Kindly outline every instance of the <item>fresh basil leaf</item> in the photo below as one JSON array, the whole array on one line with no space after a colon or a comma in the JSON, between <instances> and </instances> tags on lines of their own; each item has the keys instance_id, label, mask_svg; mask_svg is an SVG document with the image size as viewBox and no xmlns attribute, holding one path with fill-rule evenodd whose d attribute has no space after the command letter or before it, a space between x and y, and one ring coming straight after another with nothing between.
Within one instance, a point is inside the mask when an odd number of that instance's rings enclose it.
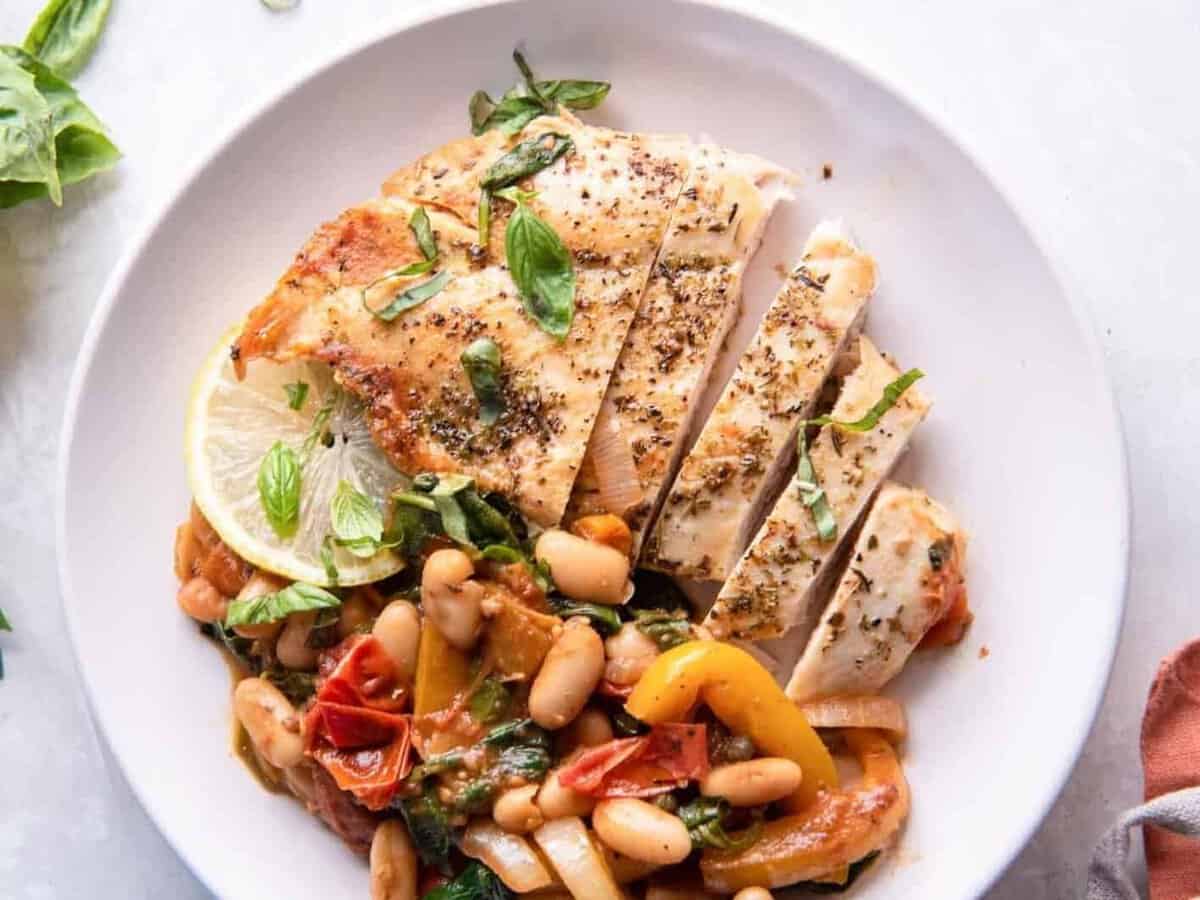
<instances>
[{"instance_id":1,"label":"fresh basil leaf","mask_svg":"<svg viewBox=\"0 0 1200 900\"><path fill-rule=\"evenodd\" d=\"M77 73L88 60L102 32L112 0L50 0L35 20L24 42L24 49L63 76L69 77Z\"/></svg>"},{"instance_id":2,"label":"fresh basil leaf","mask_svg":"<svg viewBox=\"0 0 1200 900\"><path fill-rule=\"evenodd\" d=\"M797 479L800 490L801 503L810 510L819 538L822 542L830 542L835 539L837 532L837 523L832 513L826 494L817 481L817 475L808 452L805 432L803 427L799 430L798 441Z\"/></svg>"},{"instance_id":3,"label":"fresh basil leaf","mask_svg":"<svg viewBox=\"0 0 1200 900\"><path fill-rule=\"evenodd\" d=\"M34 76L19 65L7 54L0 54L0 181L30 186L27 191L41 185L56 205L62 204L62 190L57 165L53 117L50 105L36 87Z\"/></svg>"},{"instance_id":4,"label":"fresh basil leaf","mask_svg":"<svg viewBox=\"0 0 1200 900\"><path fill-rule=\"evenodd\" d=\"M470 99L468 109L472 132L476 136L487 130L487 124L496 108L496 104L485 91L477 90Z\"/></svg>"},{"instance_id":5,"label":"fresh basil leaf","mask_svg":"<svg viewBox=\"0 0 1200 900\"><path fill-rule=\"evenodd\" d=\"M334 555L333 538L332 534L326 534L322 542L320 553L320 558L327 578L332 586L338 586L340 576L336 564Z\"/></svg>"},{"instance_id":6,"label":"fresh basil leaf","mask_svg":"<svg viewBox=\"0 0 1200 900\"><path fill-rule=\"evenodd\" d=\"M530 67L522 54L519 50L514 49L512 56L514 62L522 77L526 93L539 101L547 112L553 112L555 107L542 96L539 90L538 83Z\"/></svg>"},{"instance_id":7,"label":"fresh basil leaf","mask_svg":"<svg viewBox=\"0 0 1200 900\"><path fill-rule=\"evenodd\" d=\"M461 354L460 361L467 375L479 405L479 419L486 427L494 424L500 417L505 407L501 376L501 353L499 347L494 340L484 337L473 341Z\"/></svg>"},{"instance_id":8,"label":"fresh basil leaf","mask_svg":"<svg viewBox=\"0 0 1200 900\"><path fill-rule=\"evenodd\" d=\"M438 484L429 493L441 518L443 530L453 540L461 544L468 545L472 544L466 516L459 502L457 495L473 487L473 480L462 475L452 474L439 476Z\"/></svg>"},{"instance_id":9,"label":"fresh basil leaf","mask_svg":"<svg viewBox=\"0 0 1200 900\"><path fill-rule=\"evenodd\" d=\"M296 453L278 440L263 458L259 468L257 483L261 505L268 522L279 537L284 538L291 536L296 530L299 514L301 482L301 470Z\"/></svg>"},{"instance_id":10,"label":"fresh basil leaf","mask_svg":"<svg viewBox=\"0 0 1200 900\"><path fill-rule=\"evenodd\" d=\"M615 634L620 629L622 624L619 615L613 607L599 604L577 604L566 602L554 604L555 614L564 619L570 618L574 616L582 616L588 619L590 625L597 630L607 635Z\"/></svg>"},{"instance_id":11,"label":"fresh basil leaf","mask_svg":"<svg viewBox=\"0 0 1200 900\"><path fill-rule=\"evenodd\" d=\"M359 558L369 558L381 548L383 525L382 515L375 503L346 480L340 480L330 505L332 529L338 544Z\"/></svg>"},{"instance_id":12,"label":"fresh basil leaf","mask_svg":"<svg viewBox=\"0 0 1200 900\"><path fill-rule=\"evenodd\" d=\"M574 148L573 140L568 136L548 131L536 138L521 142L490 166L480 183L482 188L489 191L508 187L547 168Z\"/></svg>"},{"instance_id":13,"label":"fresh basil leaf","mask_svg":"<svg viewBox=\"0 0 1200 900\"><path fill-rule=\"evenodd\" d=\"M452 276L449 272L443 271L427 281L402 291L383 309L374 309L368 304L364 291L363 306L375 317L386 322L391 322L402 313L418 306L440 293ZM425 263L432 264L428 259Z\"/></svg>"},{"instance_id":14,"label":"fresh basil leaf","mask_svg":"<svg viewBox=\"0 0 1200 900\"><path fill-rule=\"evenodd\" d=\"M890 383L884 388L881 398L859 419L849 422L837 420L828 415L805 421L806 425L824 426L829 425L845 431L866 432L875 428L885 413L892 409L909 387L925 375L920 369L911 369Z\"/></svg>"},{"instance_id":15,"label":"fresh basil leaf","mask_svg":"<svg viewBox=\"0 0 1200 900\"><path fill-rule=\"evenodd\" d=\"M489 191L483 189L479 199L477 215L477 244L486 251L490 243L491 217L492 198Z\"/></svg>"},{"instance_id":16,"label":"fresh basil leaf","mask_svg":"<svg viewBox=\"0 0 1200 900\"><path fill-rule=\"evenodd\" d=\"M505 245L508 268L528 313L542 330L560 340L565 340L574 317L576 280L571 255L554 230L531 211L517 193L517 205L507 224Z\"/></svg>"},{"instance_id":17,"label":"fresh basil leaf","mask_svg":"<svg viewBox=\"0 0 1200 900\"><path fill-rule=\"evenodd\" d=\"M583 80L537 81L537 91L542 97L573 110L588 110L597 107L607 96L611 88L610 82Z\"/></svg>"},{"instance_id":18,"label":"fresh basil leaf","mask_svg":"<svg viewBox=\"0 0 1200 900\"><path fill-rule=\"evenodd\" d=\"M11 632L12 628L3 610L0 608L0 631Z\"/></svg>"},{"instance_id":19,"label":"fresh basil leaf","mask_svg":"<svg viewBox=\"0 0 1200 900\"><path fill-rule=\"evenodd\" d=\"M483 92L477 92L472 98L469 110L472 122L472 131L476 136L497 128L507 135L515 134L525 127L528 123L546 112L544 105L535 98L527 96L506 96L497 103L493 101Z\"/></svg>"},{"instance_id":20,"label":"fresh basil leaf","mask_svg":"<svg viewBox=\"0 0 1200 900\"><path fill-rule=\"evenodd\" d=\"M513 547L501 544L491 544L482 549L481 556L485 559L507 565L523 563L527 562L525 555Z\"/></svg>"},{"instance_id":21,"label":"fresh basil leaf","mask_svg":"<svg viewBox=\"0 0 1200 900\"><path fill-rule=\"evenodd\" d=\"M409 492L405 491L399 491L393 494L393 499L399 504L409 507L413 507L430 512L437 512L437 504L432 498L422 493Z\"/></svg>"},{"instance_id":22,"label":"fresh basil leaf","mask_svg":"<svg viewBox=\"0 0 1200 900\"><path fill-rule=\"evenodd\" d=\"M410 217L409 226L423 255L427 261L435 261L438 255L436 242L428 215L424 207L417 206Z\"/></svg>"},{"instance_id":23,"label":"fresh basil leaf","mask_svg":"<svg viewBox=\"0 0 1200 900\"><path fill-rule=\"evenodd\" d=\"M472 719L481 724L490 724L503 718L507 713L512 700L510 692L498 678L488 676L483 680L470 698L468 706Z\"/></svg>"},{"instance_id":24,"label":"fresh basil leaf","mask_svg":"<svg viewBox=\"0 0 1200 900\"><path fill-rule=\"evenodd\" d=\"M303 406L308 394L309 388L308 383L299 380L294 383L287 383L283 385L287 398L289 407L293 410L299 410Z\"/></svg>"},{"instance_id":25,"label":"fresh basil leaf","mask_svg":"<svg viewBox=\"0 0 1200 900\"><path fill-rule=\"evenodd\" d=\"M337 607L342 603L339 598L319 587L301 582L296 582L280 591L244 600L234 600L229 603L224 625L227 629L235 626L270 623L281 620L293 613Z\"/></svg>"}]
</instances>

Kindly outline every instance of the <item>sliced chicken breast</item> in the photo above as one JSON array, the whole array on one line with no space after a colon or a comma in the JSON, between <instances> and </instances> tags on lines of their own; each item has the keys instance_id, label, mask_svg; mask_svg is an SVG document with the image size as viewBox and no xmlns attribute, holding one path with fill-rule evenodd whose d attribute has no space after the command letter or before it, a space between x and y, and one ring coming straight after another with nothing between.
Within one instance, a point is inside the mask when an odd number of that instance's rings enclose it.
<instances>
[{"instance_id":1,"label":"sliced chicken breast","mask_svg":"<svg viewBox=\"0 0 1200 900\"><path fill-rule=\"evenodd\" d=\"M911 435L931 405L915 387L910 387L870 432L842 432L829 425L821 430L809 449L810 458L837 525L836 539L825 543L819 537L810 510L803 504L798 479L793 477L717 597L704 622L717 637L757 640L779 636L792 629L794 640L806 641L819 613L817 588L864 509L908 444ZM833 411L834 418L847 422L860 418L881 398L884 388L901 374L864 336L859 338L860 365L847 377Z\"/></svg>"},{"instance_id":2,"label":"sliced chicken breast","mask_svg":"<svg viewBox=\"0 0 1200 900\"><path fill-rule=\"evenodd\" d=\"M690 167L688 143L682 138L630 134L584 125L566 116L538 118L510 140L496 131L451 143L396 173L385 186L385 196L351 209L316 232L270 294L251 314L232 352L238 360L310 358L331 362L342 385L365 401L373 436L402 472L454 471L472 475L484 489L502 491L533 521L547 526L561 519L606 388ZM577 283L574 322L564 342L542 331L526 312L505 263L504 229L511 203L496 200L488 251L477 248L475 227L482 175L513 143L549 133L570 136L575 149L522 184L538 193L528 207L554 229L572 255ZM452 276L439 293L387 323L375 318L364 304L364 288L386 273L424 259L407 224L417 204L428 210L439 248L435 271ZM504 412L496 423L486 427L460 357L471 341L489 336L501 347ZM378 309L402 290L430 279L427 274L390 280L367 291L365 301Z\"/></svg>"},{"instance_id":3,"label":"sliced chicken breast","mask_svg":"<svg viewBox=\"0 0 1200 900\"><path fill-rule=\"evenodd\" d=\"M749 541L765 507L777 491L787 466L794 460L794 441L799 422L811 417L823 385L859 327L877 278L873 258L858 249L835 223L821 223L810 236L803 257L779 291L671 487L644 556L643 565L676 575L725 581Z\"/></svg>"},{"instance_id":4,"label":"sliced chicken breast","mask_svg":"<svg viewBox=\"0 0 1200 900\"><path fill-rule=\"evenodd\" d=\"M682 192L645 293L610 382L589 456L596 466L586 465L572 493L567 519L604 511L624 516L631 526L636 554L681 455L711 369L739 309L744 271L759 245L765 225L791 176L762 159L700 144L693 150L691 175ZM636 491L601 491L601 480L610 455L628 448L637 477Z\"/></svg>"},{"instance_id":5,"label":"sliced chicken breast","mask_svg":"<svg viewBox=\"0 0 1200 900\"><path fill-rule=\"evenodd\" d=\"M892 482L883 485L863 524L848 566L792 674L786 692L798 702L831 695L859 695L876 693L899 673L925 634L950 611L965 588L966 537L951 513L920 490Z\"/></svg>"}]
</instances>

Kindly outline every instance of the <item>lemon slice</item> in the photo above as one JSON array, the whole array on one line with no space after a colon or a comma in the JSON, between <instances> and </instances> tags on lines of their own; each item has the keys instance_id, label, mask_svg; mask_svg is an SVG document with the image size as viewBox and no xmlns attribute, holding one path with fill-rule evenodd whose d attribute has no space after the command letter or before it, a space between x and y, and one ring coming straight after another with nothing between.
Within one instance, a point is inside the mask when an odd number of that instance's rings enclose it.
<instances>
[{"instance_id":1,"label":"lemon slice","mask_svg":"<svg viewBox=\"0 0 1200 900\"><path fill-rule=\"evenodd\" d=\"M196 504L226 544L240 556L259 567L291 579L326 586L332 585L321 557L322 542L331 531L330 502L341 480L346 480L385 509L388 496L403 478L371 440L362 405L335 384L330 367L320 363L298 362L280 364L261 359L248 363L245 380L237 380L228 348L240 331L240 326L227 333L205 361L194 382L186 416L185 453L189 482ZM290 537L280 538L268 523L259 498L257 477L262 458L278 440L295 451L302 465L298 528ZM336 546L333 552L340 586L374 582L403 568L402 558L386 549L364 560ZM285 384L307 383L307 394L298 410L291 409ZM331 407L325 427L309 442L318 414L327 404Z\"/></svg>"}]
</instances>

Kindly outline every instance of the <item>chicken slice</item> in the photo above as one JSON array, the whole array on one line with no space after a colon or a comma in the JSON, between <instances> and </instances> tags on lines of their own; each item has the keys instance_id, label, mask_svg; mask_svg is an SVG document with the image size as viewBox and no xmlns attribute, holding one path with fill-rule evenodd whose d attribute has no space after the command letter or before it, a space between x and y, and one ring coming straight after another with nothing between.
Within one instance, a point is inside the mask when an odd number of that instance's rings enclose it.
<instances>
[{"instance_id":1,"label":"chicken slice","mask_svg":"<svg viewBox=\"0 0 1200 900\"><path fill-rule=\"evenodd\" d=\"M822 429L810 448L810 458L837 525L836 540L824 543L819 537L810 510L803 505L798 479L793 477L720 592L704 623L718 637L757 640L779 636L792 629L797 640L805 641L815 625L817 589L843 543L873 495L901 455L917 425L923 420L931 404L911 386L870 432L840 432L830 425ZM841 421L857 420L879 400L885 387L901 374L865 336L859 338L860 365L846 378L832 414Z\"/></svg>"},{"instance_id":2,"label":"chicken slice","mask_svg":"<svg viewBox=\"0 0 1200 900\"><path fill-rule=\"evenodd\" d=\"M447 144L390 177L383 196L348 210L314 234L272 292L251 314L232 352L238 360L310 358L332 363L340 383L365 401L373 437L401 471L457 471L473 476L484 489L503 492L533 521L547 526L561 519L607 385L689 168L689 146L683 138L630 134L583 125L569 116L538 118L510 140L497 131ZM505 264L504 228L511 203L496 200L487 253L476 246L475 224L482 174L515 142L549 134L570 136L575 149L521 185L538 193L528 207L554 229L573 257L577 284L574 325L562 343L543 331L527 314ZM363 288L385 273L424 259L407 224L418 203L427 210L439 244L436 271L451 274L442 291L389 323L376 319L364 306ZM472 341L488 336L500 346L505 411L494 425L486 426L459 356ZM366 292L373 308L383 307L397 292L429 279L430 274L391 280Z\"/></svg>"},{"instance_id":3,"label":"chicken slice","mask_svg":"<svg viewBox=\"0 0 1200 900\"><path fill-rule=\"evenodd\" d=\"M643 565L679 576L724 581L733 569L794 456L794 441L800 421L811 417L823 385L859 327L876 280L875 263L833 223L821 223L810 236L803 257L779 291L671 487L647 547Z\"/></svg>"},{"instance_id":4,"label":"chicken slice","mask_svg":"<svg viewBox=\"0 0 1200 900\"><path fill-rule=\"evenodd\" d=\"M710 371L739 310L743 277L750 259L758 249L764 229L791 176L776 166L753 156L738 154L710 145L699 145L693 150L691 175L683 190L638 311L608 387L596 435L613 428L620 447L628 446L637 475L640 498L623 509L609 509L593 467L586 464L572 493L567 519L606 511L623 516L631 523L635 557L679 460Z\"/></svg>"},{"instance_id":5,"label":"chicken slice","mask_svg":"<svg viewBox=\"0 0 1200 900\"><path fill-rule=\"evenodd\" d=\"M889 481L882 488L862 526L848 566L792 674L786 690L797 702L836 694L857 695L876 693L898 674L925 634L948 613L964 590L966 538L952 514L923 491Z\"/></svg>"}]
</instances>

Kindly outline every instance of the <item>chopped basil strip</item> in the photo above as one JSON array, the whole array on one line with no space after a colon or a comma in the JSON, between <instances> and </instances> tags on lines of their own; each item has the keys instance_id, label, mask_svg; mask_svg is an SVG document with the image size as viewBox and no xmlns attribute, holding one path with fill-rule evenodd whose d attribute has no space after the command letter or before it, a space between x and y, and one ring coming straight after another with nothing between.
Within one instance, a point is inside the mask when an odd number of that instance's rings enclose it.
<instances>
[{"instance_id":1,"label":"chopped basil strip","mask_svg":"<svg viewBox=\"0 0 1200 900\"><path fill-rule=\"evenodd\" d=\"M409 226L423 255L427 261L435 261L438 255L437 246L428 215L424 207L417 206L410 217Z\"/></svg>"},{"instance_id":2,"label":"chopped basil strip","mask_svg":"<svg viewBox=\"0 0 1200 900\"><path fill-rule=\"evenodd\" d=\"M333 536L330 534L326 534L322 542L320 553L320 557L327 578L332 585L336 586L339 581L339 572L336 566L334 554L333 541Z\"/></svg>"},{"instance_id":3,"label":"chopped basil strip","mask_svg":"<svg viewBox=\"0 0 1200 900\"><path fill-rule=\"evenodd\" d=\"M614 608L606 605L561 603L555 606L555 614L564 619L570 618L574 616L584 616L593 628L607 635L615 634L621 627L620 617Z\"/></svg>"},{"instance_id":4,"label":"chopped basil strip","mask_svg":"<svg viewBox=\"0 0 1200 900\"><path fill-rule=\"evenodd\" d=\"M470 698L468 706L472 719L481 724L491 724L503 718L507 713L512 699L509 691L499 679L491 676L485 678Z\"/></svg>"},{"instance_id":5,"label":"chopped basil strip","mask_svg":"<svg viewBox=\"0 0 1200 900\"><path fill-rule=\"evenodd\" d=\"M652 639L660 650L664 652L691 640L691 629L686 611L672 612L659 609L639 609L634 611L636 626L641 632Z\"/></svg>"},{"instance_id":6,"label":"chopped basil strip","mask_svg":"<svg viewBox=\"0 0 1200 900\"><path fill-rule=\"evenodd\" d=\"M283 386L287 397L289 407L293 410L300 410L304 404L309 391L309 384L300 380L294 383L287 383Z\"/></svg>"},{"instance_id":7,"label":"chopped basil strip","mask_svg":"<svg viewBox=\"0 0 1200 900\"><path fill-rule=\"evenodd\" d=\"M227 629L235 626L261 624L279 621L293 613L337 607L342 603L339 598L319 587L301 582L297 582L279 591L244 600L234 600L230 602L224 624Z\"/></svg>"},{"instance_id":8,"label":"chopped basil strip","mask_svg":"<svg viewBox=\"0 0 1200 900\"><path fill-rule=\"evenodd\" d=\"M279 537L285 538L294 533L298 523L300 500L301 476L300 465L295 452L278 440L263 458L258 471L257 484L260 500L266 519Z\"/></svg>"},{"instance_id":9,"label":"chopped basil strip","mask_svg":"<svg viewBox=\"0 0 1200 900\"><path fill-rule=\"evenodd\" d=\"M817 481L817 476L807 449L807 441L803 427L798 434L798 451L797 478L800 488L801 503L810 510L820 540L824 542L834 541L837 533L837 523L832 513L826 494Z\"/></svg>"},{"instance_id":10,"label":"chopped basil strip","mask_svg":"<svg viewBox=\"0 0 1200 900\"><path fill-rule=\"evenodd\" d=\"M329 446L326 437L328 433L328 424L336 406L339 394L338 389L334 388L314 416L310 430L301 448L300 454L302 462L306 462L318 443Z\"/></svg>"},{"instance_id":11,"label":"chopped basil strip","mask_svg":"<svg viewBox=\"0 0 1200 900\"><path fill-rule=\"evenodd\" d=\"M449 861L451 850L453 846L453 836L446 810L440 801L434 788L430 786L423 794L413 797L407 797L399 801L399 808L422 863L447 875L452 872ZM423 900L429 900L430 894L426 894Z\"/></svg>"},{"instance_id":12,"label":"chopped basil strip","mask_svg":"<svg viewBox=\"0 0 1200 900\"><path fill-rule=\"evenodd\" d=\"M845 431L866 432L874 429L882 417L894 406L909 387L925 375L920 369L911 369L885 387L881 397L861 418L851 422L839 421L827 415L808 421L804 424L820 426L830 425Z\"/></svg>"},{"instance_id":13,"label":"chopped basil strip","mask_svg":"<svg viewBox=\"0 0 1200 900\"><path fill-rule=\"evenodd\" d=\"M381 309L375 309L370 306L364 292L363 305L374 317L389 323L404 312L420 305L440 293L452 276L444 270L427 281L402 291L386 306ZM432 266L432 261L428 260L424 263L414 264L421 266Z\"/></svg>"},{"instance_id":14,"label":"chopped basil strip","mask_svg":"<svg viewBox=\"0 0 1200 900\"><path fill-rule=\"evenodd\" d=\"M441 518L444 531L452 539L461 544L468 545L472 543L465 513L457 499L458 494L473 488L473 480L465 476L454 474L440 476L437 485L430 491L430 495Z\"/></svg>"},{"instance_id":15,"label":"chopped basil strip","mask_svg":"<svg viewBox=\"0 0 1200 900\"><path fill-rule=\"evenodd\" d=\"M477 244L486 251L490 243L491 213L492 198L489 191L482 190L478 206L477 232Z\"/></svg>"},{"instance_id":16,"label":"chopped basil strip","mask_svg":"<svg viewBox=\"0 0 1200 900\"><path fill-rule=\"evenodd\" d=\"M567 337L574 317L576 280L571 255L555 231L525 205L531 195L511 187L496 193L516 203L516 207L507 224L505 242L507 264L527 312L542 330L561 341Z\"/></svg>"},{"instance_id":17,"label":"chopped basil strip","mask_svg":"<svg viewBox=\"0 0 1200 900\"><path fill-rule=\"evenodd\" d=\"M344 547L355 556L368 559L382 548L383 526L382 515L375 503L346 480L340 480L330 505L332 529L338 545Z\"/></svg>"},{"instance_id":18,"label":"chopped basil strip","mask_svg":"<svg viewBox=\"0 0 1200 900\"><path fill-rule=\"evenodd\" d=\"M494 163L487 171L481 181L481 187L489 192L510 186L545 169L574 148L573 140L568 136L548 131L536 138L521 142Z\"/></svg>"},{"instance_id":19,"label":"chopped basil strip","mask_svg":"<svg viewBox=\"0 0 1200 900\"><path fill-rule=\"evenodd\" d=\"M470 382L479 406L479 419L486 427L494 424L504 411L504 400L501 376L501 355L499 346L492 339L484 337L474 341L463 351L460 360Z\"/></svg>"},{"instance_id":20,"label":"chopped basil strip","mask_svg":"<svg viewBox=\"0 0 1200 900\"><path fill-rule=\"evenodd\" d=\"M576 110L593 109L604 100L612 87L608 82L574 79L548 80L536 80L524 56L518 51L514 51L513 59L522 76L522 82L508 91L497 101L481 90L474 93L469 102L468 110L473 134L478 135L492 129L499 129L508 134L515 134L536 117L556 113L559 105Z\"/></svg>"}]
</instances>

